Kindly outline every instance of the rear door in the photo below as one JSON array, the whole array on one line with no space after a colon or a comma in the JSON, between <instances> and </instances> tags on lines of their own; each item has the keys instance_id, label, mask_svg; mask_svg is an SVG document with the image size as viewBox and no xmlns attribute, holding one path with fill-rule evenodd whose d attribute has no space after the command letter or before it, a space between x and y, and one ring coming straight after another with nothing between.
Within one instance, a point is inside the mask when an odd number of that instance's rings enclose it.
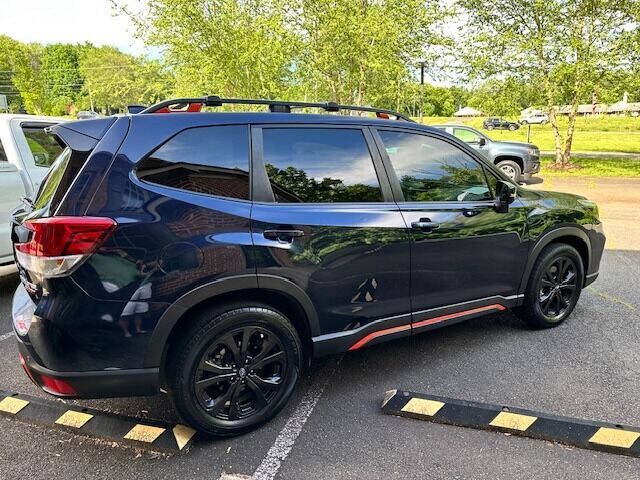
<instances>
[{"instance_id":1,"label":"rear door","mask_svg":"<svg viewBox=\"0 0 640 480\"><path fill-rule=\"evenodd\" d=\"M302 290L311 300L318 315L318 325L311 327L317 353L357 348L378 338L381 330L390 335L408 335L410 330L409 257L409 238L403 218L393 198L381 159L368 129L357 126L313 125L266 125L253 127L253 195L252 228L260 288L268 288L270 281L287 281L291 289Z\"/></svg>"},{"instance_id":2,"label":"rear door","mask_svg":"<svg viewBox=\"0 0 640 480\"><path fill-rule=\"evenodd\" d=\"M500 310L512 305L517 299L517 290L527 256L528 245L523 241L526 225L526 211L519 202L513 203L507 213L497 213L493 207L494 190L497 178L467 151L444 138L430 134L398 129L378 129L377 135L381 148L402 213L411 232L411 285L414 328L421 328L446 320L491 309Z\"/></svg>"}]
</instances>

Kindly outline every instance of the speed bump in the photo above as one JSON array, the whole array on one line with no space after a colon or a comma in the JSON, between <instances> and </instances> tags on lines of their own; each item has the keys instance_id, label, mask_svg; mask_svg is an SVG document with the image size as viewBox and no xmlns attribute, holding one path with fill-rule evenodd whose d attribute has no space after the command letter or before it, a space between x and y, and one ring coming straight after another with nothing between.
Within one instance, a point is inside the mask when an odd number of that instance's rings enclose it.
<instances>
[{"instance_id":1,"label":"speed bump","mask_svg":"<svg viewBox=\"0 0 640 480\"><path fill-rule=\"evenodd\" d=\"M195 438L195 430L183 425L119 415L69 404L59 400L49 400L0 390L0 413L27 423L59 428L81 435L116 442L154 451L170 453L185 453Z\"/></svg>"},{"instance_id":2,"label":"speed bump","mask_svg":"<svg viewBox=\"0 0 640 480\"><path fill-rule=\"evenodd\" d=\"M631 456L640 457L640 427L634 427L597 421L585 420L516 408L397 390L385 392L381 410L386 414L412 418L450 425L503 432L515 435L550 441L581 448Z\"/></svg>"}]
</instances>

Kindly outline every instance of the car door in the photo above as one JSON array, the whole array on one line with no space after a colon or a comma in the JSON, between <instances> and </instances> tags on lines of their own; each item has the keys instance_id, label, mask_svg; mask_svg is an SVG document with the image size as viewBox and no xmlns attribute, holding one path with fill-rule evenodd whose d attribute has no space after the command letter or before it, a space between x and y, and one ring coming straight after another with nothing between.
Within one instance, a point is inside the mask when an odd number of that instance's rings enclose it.
<instances>
[{"instance_id":1,"label":"car door","mask_svg":"<svg viewBox=\"0 0 640 480\"><path fill-rule=\"evenodd\" d=\"M393 199L390 187L377 149L367 128L339 125L264 125L252 127L253 155L253 190L252 229L259 287L268 289L271 283L286 281L290 291L303 292L310 300L317 313L317 325L310 325L317 354L356 348L381 336L380 331L397 336L410 334L410 292L409 237L403 217Z\"/></svg>"},{"instance_id":2,"label":"car door","mask_svg":"<svg viewBox=\"0 0 640 480\"><path fill-rule=\"evenodd\" d=\"M528 245L524 240L526 228L526 211L517 199L506 213L497 213L494 207L494 193L498 178L469 151L447 138L436 134L396 129L378 129L375 133L401 212L411 232L411 280L413 323L414 329L426 328L442 321L450 321L490 310L501 310L514 304L518 300L517 291L527 257Z\"/></svg>"},{"instance_id":3,"label":"car door","mask_svg":"<svg viewBox=\"0 0 640 480\"><path fill-rule=\"evenodd\" d=\"M484 142L481 141L482 136L477 132L471 129L463 127L453 127L451 133L457 138L468 144L472 148L484 156L488 158L488 155L486 143L486 137Z\"/></svg>"},{"instance_id":4,"label":"car door","mask_svg":"<svg viewBox=\"0 0 640 480\"><path fill-rule=\"evenodd\" d=\"M9 162L0 138L0 265L12 262L13 260L10 231L10 222L11 212L17 207L20 202L20 198L25 195L23 181L17 166Z\"/></svg>"}]
</instances>

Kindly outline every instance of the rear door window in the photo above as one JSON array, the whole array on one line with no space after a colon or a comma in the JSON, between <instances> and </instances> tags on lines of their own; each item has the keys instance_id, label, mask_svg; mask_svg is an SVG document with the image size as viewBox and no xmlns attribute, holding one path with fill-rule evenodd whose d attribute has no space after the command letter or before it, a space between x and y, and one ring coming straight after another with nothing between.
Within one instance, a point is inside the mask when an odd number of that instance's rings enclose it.
<instances>
[{"instance_id":1,"label":"rear door window","mask_svg":"<svg viewBox=\"0 0 640 480\"><path fill-rule=\"evenodd\" d=\"M4 162L8 161L4 148L1 141L0 142L0 162Z\"/></svg>"},{"instance_id":2,"label":"rear door window","mask_svg":"<svg viewBox=\"0 0 640 480\"><path fill-rule=\"evenodd\" d=\"M263 128L263 159L275 198L277 202L297 203L381 202L383 197L370 152L362 130L347 128L303 128Z\"/></svg>"},{"instance_id":3,"label":"rear door window","mask_svg":"<svg viewBox=\"0 0 640 480\"><path fill-rule=\"evenodd\" d=\"M142 160L137 169L137 176L143 181L193 192L246 200L249 200L249 142L248 125L229 125L225 126L199 127L184 130L173 137L152 153Z\"/></svg>"},{"instance_id":4,"label":"rear door window","mask_svg":"<svg viewBox=\"0 0 640 480\"><path fill-rule=\"evenodd\" d=\"M35 125L21 125L22 131L26 139L29 148L33 156L35 165L43 167L50 167L54 161L62 151L63 149L54 138L52 135L45 133L43 125L33 126Z\"/></svg>"}]
</instances>

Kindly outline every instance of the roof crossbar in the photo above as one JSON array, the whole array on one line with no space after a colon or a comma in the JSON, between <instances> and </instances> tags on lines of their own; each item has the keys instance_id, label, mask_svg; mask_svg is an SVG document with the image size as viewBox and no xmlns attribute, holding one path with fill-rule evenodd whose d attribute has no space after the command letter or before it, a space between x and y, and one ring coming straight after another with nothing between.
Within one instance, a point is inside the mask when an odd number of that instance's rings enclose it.
<instances>
[{"instance_id":1,"label":"roof crossbar","mask_svg":"<svg viewBox=\"0 0 640 480\"><path fill-rule=\"evenodd\" d=\"M377 117L386 118L396 117L397 119L406 121L413 122L409 117L394 111L369 107L338 104L334 102L318 103L290 101L279 101L263 99L248 99L232 98L224 99L217 96L208 96L204 97L182 98L166 100L146 108L140 112L141 114L156 113L165 113L173 111L199 111L202 106L213 107L218 107L228 104L261 105L267 105L270 112L286 113L290 113L292 109L299 108L319 108L329 112L338 112L342 110L368 112L375 113ZM179 105L183 107L180 109L171 110L170 107Z\"/></svg>"}]
</instances>

